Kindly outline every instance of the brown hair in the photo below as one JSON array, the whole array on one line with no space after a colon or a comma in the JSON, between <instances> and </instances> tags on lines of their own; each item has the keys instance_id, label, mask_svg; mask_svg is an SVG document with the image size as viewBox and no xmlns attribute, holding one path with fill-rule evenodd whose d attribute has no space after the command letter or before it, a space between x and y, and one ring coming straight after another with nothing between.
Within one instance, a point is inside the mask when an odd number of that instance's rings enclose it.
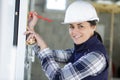
<instances>
[{"instance_id":1,"label":"brown hair","mask_svg":"<svg viewBox=\"0 0 120 80\"><path fill-rule=\"evenodd\" d=\"M100 42L103 42L102 38L100 34L98 32L94 31L94 35L97 35L98 40L100 40ZM97 24L97 20L92 20L94 21L86 21L89 22L91 26L96 26Z\"/></svg>"}]
</instances>

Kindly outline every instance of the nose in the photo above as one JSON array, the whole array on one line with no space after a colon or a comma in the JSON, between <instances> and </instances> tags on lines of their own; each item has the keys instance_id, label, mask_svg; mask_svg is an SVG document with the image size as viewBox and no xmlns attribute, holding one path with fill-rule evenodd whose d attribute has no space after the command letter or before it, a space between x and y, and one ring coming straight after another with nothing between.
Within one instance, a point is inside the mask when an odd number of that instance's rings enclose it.
<instances>
[{"instance_id":1,"label":"nose","mask_svg":"<svg viewBox=\"0 0 120 80\"><path fill-rule=\"evenodd\" d=\"M76 26L72 31L72 33L76 34L77 32L78 34L79 30Z\"/></svg>"}]
</instances>

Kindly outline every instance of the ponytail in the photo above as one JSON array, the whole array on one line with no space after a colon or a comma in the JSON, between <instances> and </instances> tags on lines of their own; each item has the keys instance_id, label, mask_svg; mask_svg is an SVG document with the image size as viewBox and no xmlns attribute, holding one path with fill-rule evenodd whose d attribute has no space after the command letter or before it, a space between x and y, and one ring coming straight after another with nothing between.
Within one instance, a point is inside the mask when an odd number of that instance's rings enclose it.
<instances>
[{"instance_id":1,"label":"ponytail","mask_svg":"<svg viewBox=\"0 0 120 80\"><path fill-rule=\"evenodd\" d=\"M97 35L98 40L102 43L103 43L102 38L100 34L98 32L94 31L94 35ZM91 20L93 21L88 21L86 22L90 23L91 26L96 26L97 22L97 20Z\"/></svg>"}]
</instances>

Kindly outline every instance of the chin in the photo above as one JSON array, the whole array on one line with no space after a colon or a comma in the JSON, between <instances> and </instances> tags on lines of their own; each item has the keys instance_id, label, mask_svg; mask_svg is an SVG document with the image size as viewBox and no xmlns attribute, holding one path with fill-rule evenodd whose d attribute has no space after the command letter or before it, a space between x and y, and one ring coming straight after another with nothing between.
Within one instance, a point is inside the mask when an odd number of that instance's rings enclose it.
<instances>
[{"instance_id":1,"label":"chin","mask_svg":"<svg viewBox=\"0 0 120 80\"><path fill-rule=\"evenodd\" d=\"M73 42L77 45L82 44L82 42Z\"/></svg>"},{"instance_id":2,"label":"chin","mask_svg":"<svg viewBox=\"0 0 120 80\"><path fill-rule=\"evenodd\" d=\"M82 41L78 40L80 41L74 41L74 43L78 45L84 43L86 41Z\"/></svg>"}]
</instances>

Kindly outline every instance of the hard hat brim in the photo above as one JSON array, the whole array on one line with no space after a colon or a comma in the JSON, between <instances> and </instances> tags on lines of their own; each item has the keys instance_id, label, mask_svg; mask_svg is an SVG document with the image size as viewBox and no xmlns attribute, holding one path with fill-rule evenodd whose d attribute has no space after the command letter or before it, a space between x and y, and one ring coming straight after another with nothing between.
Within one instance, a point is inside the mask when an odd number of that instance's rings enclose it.
<instances>
[{"instance_id":1,"label":"hard hat brim","mask_svg":"<svg viewBox=\"0 0 120 80\"><path fill-rule=\"evenodd\" d=\"M91 19L79 21L75 21L67 22L61 22L61 24L70 24L75 23L79 23L87 21L90 21L97 20L95 21L99 22L99 18L94 18L96 19Z\"/></svg>"}]
</instances>

